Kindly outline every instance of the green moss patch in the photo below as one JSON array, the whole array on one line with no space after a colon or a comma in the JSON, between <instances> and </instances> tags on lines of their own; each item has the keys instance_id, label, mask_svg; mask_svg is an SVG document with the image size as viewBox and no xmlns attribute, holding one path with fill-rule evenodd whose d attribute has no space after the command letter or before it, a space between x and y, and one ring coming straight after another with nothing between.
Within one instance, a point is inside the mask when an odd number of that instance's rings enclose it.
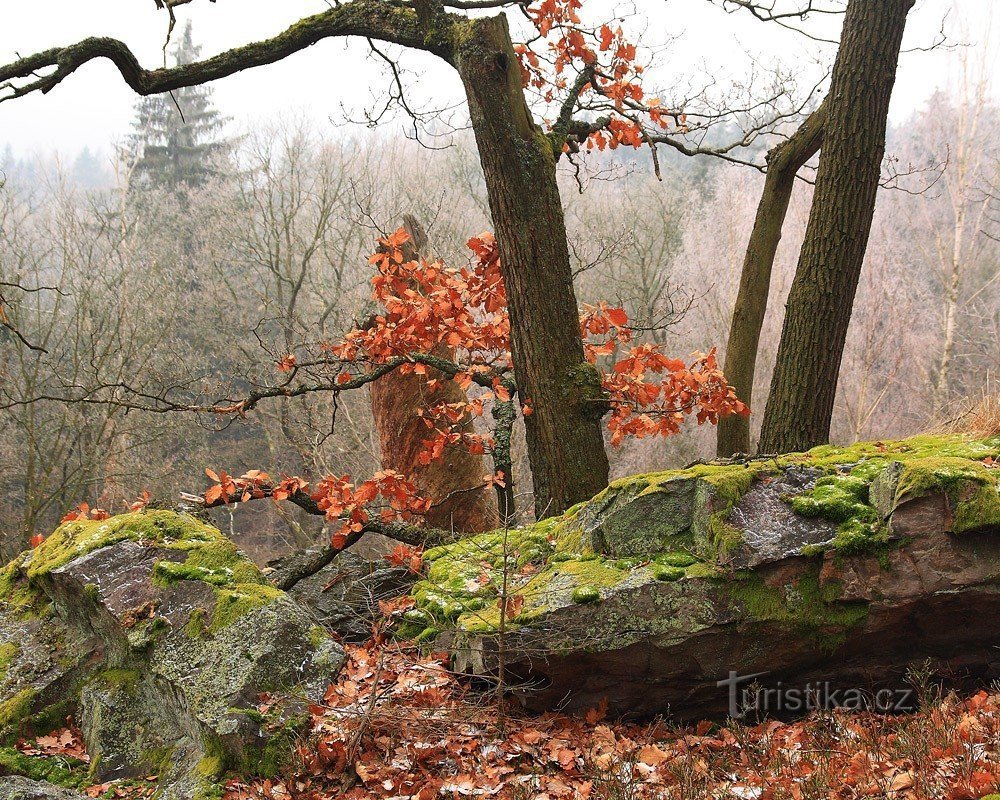
<instances>
[{"instance_id":1,"label":"green moss patch","mask_svg":"<svg viewBox=\"0 0 1000 800\"><path fill-rule=\"evenodd\" d=\"M786 585L777 586L767 583L760 575L753 572L744 572L727 581L726 588L733 603L742 608L753 619L787 625L798 632L814 637L817 645L826 652L833 652L842 644L851 629L864 622L868 615L868 605L863 602L845 602L840 600L841 587L835 580L820 586L818 565L795 581Z\"/></svg>"},{"instance_id":2,"label":"green moss patch","mask_svg":"<svg viewBox=\"0 0 1000 800\"><path fill-rule=\"evenodd\" d=\"M146 510L99 520L83 520L64 523L33 551L27 564L26 572L29 578L40 577L84 555L117 542L128 540L180 550L211 549L227 543L234 548L217 529L189 515L157 510Z\"/></svg>"},{"instance_id":3,"label":"green moss patch","mask_svg":"<svg viewBox=\"0 0 1000 800\"><path fill-rule=\"evenodd\" d=\"M428 625L454 624L463 614L483 612L488 605L495 604L506 579L508 587L514 587L536 572L556 554L556 526L550 519L530 528L482 534L428 550L423 556L428 568L427 579L417 583L412 592L416 601L417 613L408 616L410 624L406 629L407 634L416 636Z\"/></svg>"},{"instance_id":4,"label":"green moss patch","mask_svg":"<svg viewBox=\"0 0 1000 800\"><path fill-rule=\"evenodd\" d=\"M228 627L241 618L258 608L269 605L278 599L283 593L279 590L270 586L254 584L243 584L230 588L218 589L216 593L216 604L211 623L208 628L209 633L216 633Z\"/></svg>"},{"instance_id":5,"label":"green moss patch","mask_svg":"<svg viewBox=\"0 0 1000 800\"><path fill-rule=\"evenodd\" d=\"M579 604L595 603L601 600L600 590L596 587L588 585L584 585L576 588L572 591L571 598L574 603Z\"/></svg>"},{"instance_id":6,"label":"green moss patch","mask_svg":"<svg viewBox=\"0 0 1000 800\"><path fill-rule=\"evenodd\" d=\"M275 777L290 763L294 756L296 747L302 736L303 731L307 729L308 717L303 715L283 720L269 720L264 722L264 727L268 728L268 737L265 745L249 753L246 768L252 774L264 777Z\"/></svg>"},{"instance_id":7,"label":"green moss patch","mask_svg":"<svg viewBox=\"0 0 1000 800\"><path fill-rule=\"evenodd\" d=\"M666 582L672 582L685 577L686 573L684 568L654 563L651 569L652 575L657 581Z\"/></svg>"},{"instance_id":8,"label":"green moss patch","mask_svg":"<svg viewBox=\"0 0 1000 800\"><path fill-rule=\"evenodd\" d=\"M32 780L41 781L72 789L81 788L89 783L87 764L79 759L64 756L56 757L28 756L11 747L0 747L0 776L5 775L23 776Z\"/></svg>"},{"instance_id":9,"label":"green moss patch","mask_svg":"<svg viewBox=\"0 0 1000 800\"><path fill-rule=\"evenodd\" d=\"M630 488L639 488L637 497L654 493L669 483L682 479L698 479L710 486L721 500L731 505L737 502L748 489L756 477L771 470L766 462L740 462L731 464L699 464L691 467L626 477L612 482L606 489L589 501L576 508L578 513L582 507L606 503L614 494Z\"/></svg>"},{"instance_id":10,"label":"green moss patch","mask_svg":"<svg viewBox=\"0 0 1000 800\"><path fill-rule=\"evenodd\" d=\"M27 687L0 703L0 731L14 728L31 716L36 696L35 691Z\"/></svg>"},{"instance_id":11,"label":"green moss patch","mask_svg":"<svg viewBox=\"0 0 1000 800\"><path fill-rule=\"evenodd\" d=\"M948 497L954 511L954 532L959 533L980 528L1000 526L1000 469L987 467L983 460L973 460L952 456L916 457L906 461L900 478L897 498L917 497L933 493L941 493Z\"/></svg>"},{"instance_id":12,"label":"green moss patch","mask_svg":"<svg viewBox=\"0 0 1000 800\"><path fill-rule=\"evenodd\" d=\"M45 616L50 610L48 599L40 589L29 581L24 570L24 564L30 554L24 553L0 570L0 602L5 610L20 618Z\"/></svg>"},{"instance_id":13,"label":"green moss patch","mask_svg":"<svg viewBox=\"0 0 1000 800\"><path fill-rule=\"evenodd\" d=\"M107 691L119 691L133 697L137 694L140 675L138 671L123 669L108 669L97 673L90 679L90 683L98 686Z\"/></svg>"},{"instance_id":14,"label":"green moss patch","mask_svg":"<svg viewBox=\"0 0 1000 800\"><path fill-rule=\"evenodd\" d=\"M0 680L5 675L11 665L18 655L20 651L18 644L11 642L0 643Z\"/></svg>"}]
</instances>

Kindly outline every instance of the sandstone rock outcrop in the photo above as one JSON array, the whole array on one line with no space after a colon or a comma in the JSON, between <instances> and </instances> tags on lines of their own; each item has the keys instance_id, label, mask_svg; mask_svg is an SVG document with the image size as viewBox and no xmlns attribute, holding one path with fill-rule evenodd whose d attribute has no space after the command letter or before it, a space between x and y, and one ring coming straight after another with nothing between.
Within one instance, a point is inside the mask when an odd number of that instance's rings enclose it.
<instances>
[{"instance_id":1,"label":"sandstone rock outcrop","mask_svg":"<svg viewBox=\"0 0 1000 800\"><path fill-rule=\"evenodd\" d=\"M408 612L403 632L450 647L457 665L472 673L493 674L503 657L505 675L528 707L582 710L608 702L611 714L721 716L730 712L726 678L761 673L760 681L790 687L818 683L869 690L906 686L906 669L926 661L954 677L986 682L1000 675L1000 509L1000 438L972 442L956 437L918 437L907 441L818 448L808 453L758 461L698 465L687 469L625 479L563 516L523 529L485 535L428 551L429 573L414 589L415 608ZM501 637L499 595L505 585L509 611Z\"/></svg>"}]
</instances>

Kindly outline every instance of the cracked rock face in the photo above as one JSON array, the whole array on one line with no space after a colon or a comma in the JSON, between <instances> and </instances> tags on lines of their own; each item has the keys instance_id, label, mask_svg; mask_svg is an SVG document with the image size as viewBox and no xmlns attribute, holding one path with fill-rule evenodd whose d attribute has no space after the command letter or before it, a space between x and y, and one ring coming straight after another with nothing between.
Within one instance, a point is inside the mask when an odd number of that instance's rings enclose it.
<instances>
[{"instance_id":1,"label":"cracked rock face","mask_svg":"<svg viewBox=\"0 0 1000 800\"><path fill-rule=\"evenodd\" d=\"M42 599L38 597L36 606L27 612L6 606L0 600L0 737L29 735L62 722L72 709L67 698L72 696L101 660L103 647L97 638L84 634L60 620Z\"/></svg>"},{"instance_id":2,"label":"cracked rock face","mask_svg":"<svg viewBox=\"0 0 1000 800\"><path fill-rule=\"evenodd\" d=\"M812 488L822 473L815 469L790 467L774 477L754 481L750 488L733 507L728 522L742 533L742 542L733 556L732 565L747 568L778 560L801 553L803 547L828 543L833 540L837 530L836 524L828 520L805 517L794 512L785 499L788 495L795 495Z\"/></svg>"},{"instance_id":3,"label":"cracked rock face","mask_svg":"<svg viewBox=\"0 0 1000 800\"><path fill-rule=\"evenodd\" d=\"M415 608L406 614L407 631L449 646L459 667L475 674L494 674L502 651L505 674L514 681L513 691L529 708L583 711L607 703L610 713L648 717L667 713L681 718L724 717L730 712L728 687L717 684L730 676L760 673L762 686L804 687L818 682L865 690L906 688L908 668L928 661L943 675L981 687L1000 675L1000 469L990 466L1000 455L1000 437L973 442L956 437L918 437L907 441L824 448L758 462L715 463L618 481L596 498L561 517L509 533L506 548L488 536L426 552L430 572L414 589ZM501 585L518 600L501 638L497 597Z\"/></svg>"},{"instance_id":4,"label":"cracked rock face","mask_svg":"<svg viewBox=\"0 0 1000 800\"><path fill-rule=\"evenodd\" d=\"M35 605L6 611L7 623L48 637L62 636L64 642L47 674L70 696L93 761L96 780L160 774L162 798L198 798L211 790L212 779L226 767L265 774L279 766L308 702L318 700L343 661L343 651L288 595L271 587L254 565L217 530L191 517L151 510L100 521L67 523L8 572L8 596L31 595ZM15 655L16 675L46 665L32 666L37 647ZM39 692L19 714L24 719L49 702ZM66 653L86 664L86 669L66 670ZM265 715L257 711L263 694L274 694ZM38 619L31 615L40 608L46 609Z\"/></svg>"}]
</instances>

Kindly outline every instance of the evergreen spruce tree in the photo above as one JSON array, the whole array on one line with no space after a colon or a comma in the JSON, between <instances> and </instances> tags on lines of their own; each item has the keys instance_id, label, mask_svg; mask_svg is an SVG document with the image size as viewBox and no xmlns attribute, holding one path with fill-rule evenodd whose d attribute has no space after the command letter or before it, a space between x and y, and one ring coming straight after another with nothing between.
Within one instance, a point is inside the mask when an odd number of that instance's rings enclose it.
<instances>
[{"instance_id":1,"label":"evergreen spruce tree","mask_svg":"<svg viewBox=\"0 0 1000 800\"><path fill-rule=\"evenodd\" d=\"M230 148L228 143L219 137L226 120L212 104L212 89L205 86L183 87L171 93L145 97L136 105L136 117L126 150L127 155L134 164L136 185L151 188L177 189L202 185L219 170L220 163ZM188 21L171 55L177 65L192 63L200 57L201 47L194 44L191 21Z\"/></svg>"},{"instance_id":2,"label":"evergreen spruce tree","mask_svg":"<svg viewBox=\"0 0 1000 800\"><path fill-rule=\"evenodd\" d=\"M96 189L104 187L109 183L109 176L103 165L101 155L91 150L88 146L84 146L74 161L72 169L72 175L75 182L85 189Z\"/></svg>"}]
</instances>

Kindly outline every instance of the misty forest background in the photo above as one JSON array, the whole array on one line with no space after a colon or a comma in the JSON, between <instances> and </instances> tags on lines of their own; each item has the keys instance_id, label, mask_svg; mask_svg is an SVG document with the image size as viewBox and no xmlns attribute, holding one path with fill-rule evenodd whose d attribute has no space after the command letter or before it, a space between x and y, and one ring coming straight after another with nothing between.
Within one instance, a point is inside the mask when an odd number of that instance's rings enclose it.
<instances>
[{"instance_id":1,"label":"misty forest background","mask_svg":"<svg viewBox=\"0 0 1000 800\"><path fill-rule=\"evenodd\" d=\"M207 398L237 395L273 376L274 364L307 335L335 337L371 313L368 254L379 231L393 231L408 212L427 226L434 250L455 266L468 259L467 238L490 228L481 171L470 133L451 133L444 149L430 149L390 132L284 118L237 131L203 86L139 101L132 132L100 154L85 148L72 158L16 153L0 144L0 277L30 287L53 287L9 298L8 313L31 347L0 347L0 560L5 561L79 502L117 510L144 489L172 504L181 491L202 491L206 465L236 474L252 468L305 476L372 473L380 464L367 393L317 394L272 403L239 420L129 411L108 404L10 403L14 396L44 397L95 384L193 388ZM990 69L959 53L954 77L889 132L885 175L841 373L832 433L834 443L904 436L946 421L985 393L996 393L1000 370L1000 207L1000 109L990 98ZM586 175L565 164L560 171L580 301L620 300L646 338L664 343L678 356L724 344L763 175L713 158L660 154L662 180L656 180L647 152L621 151L589 157ZM787 294L808 216L811 185L799 182L778 256L756 379L754 410L764 409ZM262 514L226 508L218 519L260 559L323 539L323 522L277 506ZM611 452L613 476L674 467L713 454L716 429L691 427L677 437L630 440ZM198 49L189 27L173 52L179 62L195 60ZM748 152L759 163L775 140L760 139ZM517 441L515 474L528 474L523 441ZM528 516L532 498L519 494L518 505Z\"/></svg>"}]
</instances>

